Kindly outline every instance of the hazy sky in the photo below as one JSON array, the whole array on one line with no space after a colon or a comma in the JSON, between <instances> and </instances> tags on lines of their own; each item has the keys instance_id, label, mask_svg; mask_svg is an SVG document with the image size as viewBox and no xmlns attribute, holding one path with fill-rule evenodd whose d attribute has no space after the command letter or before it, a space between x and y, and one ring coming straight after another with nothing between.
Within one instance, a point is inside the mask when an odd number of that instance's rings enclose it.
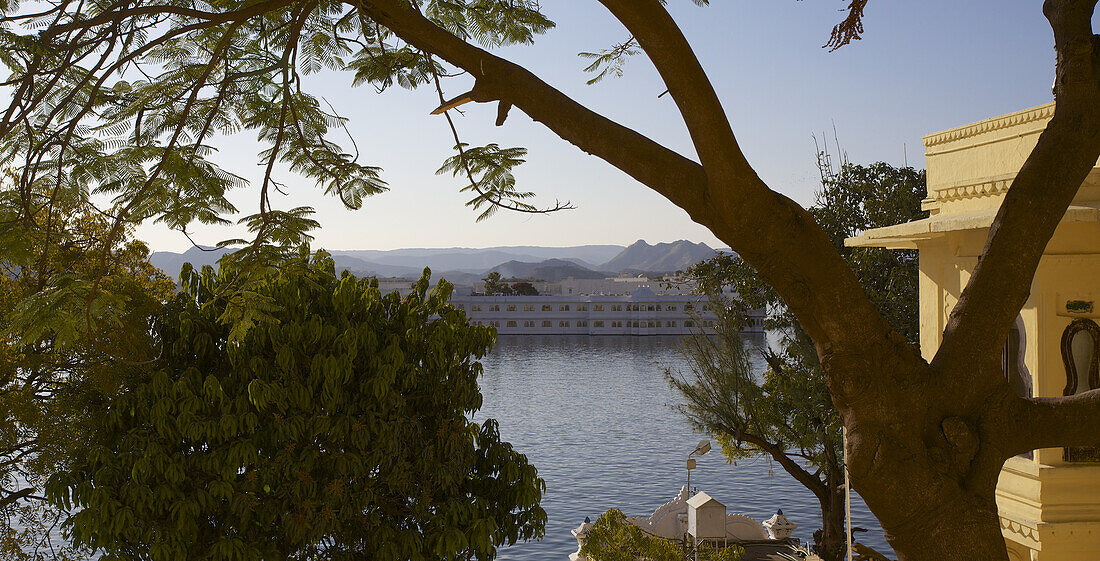
<instances>
[{"instance_id":1,"label":"hazy sky","mask_svg":"<svg viewBox=\"0 0 1100 561\"><path fill-rule=\"evenodd\" d=\"M709 74L748 159L772 188L808 205L818 185L813 136L832 138L834 124L842 147L854 163L884 162L924 167L921 135L1050 101L1054 67L1053 38L1038 0L921 1L871 0L867 7L864 39L831 54L822 48L832 26L843 18L847 0L713 0L710 7L700 9L687 0L669 0L670 8ZM349 74L309 75L305 85L350 119L349 129L365 162L382 167L391 191L368 199L361 211L347 211L334 199L324 199L309 181L283 174L291 193L273 199L279 207L314 206L323 228L315 233L314 246L335 249L524 245L628 244L642 237L651 243L684 239L725 246L704 228L691 222L685 213L601 160L582 153L514 108L504 127L493 127L496 105L466 105L456 121L464 141L475 145L489 142L529 148L528 160L517 172L520 188L537 192L542 205L568 199L579 208L546 216L501 213L478 224L460 192L461 180L433 173L450 154L453 143L444 117L428 115L439 101L430 88L412 92L396 87L378 96L370 85L352 88ZM656 97L665 89L647 59L638 56L627 64L625 76L588 87L579 51L597 51L627 37L625 30L594 0L543 0L544 11L558 26L529 46L503 49L499 54L520 63L583 104L695 159L684 125L670 97ZM220 163L247 178L260 178L259 146L244 136L219 142ZM155 249L181 251L191 245L181 234L144 226L137 233ZM241 234L226 229L197 229L194 239L205 244ZM242 211L255 212L257 189L237 191L232 199ZM449 98L470 88L465 76L445 84Z\"/></svg>"}]
</instances>

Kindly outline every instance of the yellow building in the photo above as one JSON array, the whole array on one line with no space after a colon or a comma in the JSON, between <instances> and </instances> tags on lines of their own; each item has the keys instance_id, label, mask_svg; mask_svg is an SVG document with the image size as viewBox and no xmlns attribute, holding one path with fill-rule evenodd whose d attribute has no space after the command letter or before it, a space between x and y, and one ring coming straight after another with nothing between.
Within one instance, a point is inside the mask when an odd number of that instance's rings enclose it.
<instances>
[{"instance_id":1,"label":"yellow building","mask_svg":"<svg viewBox=\"0 0 1100 561\"><path fill-rule=\"evenodd\" d=\"M920 287L920 343L925 359L931 359L940 343L947 318L976 265L991 224L1009 186L1053 114L1053 103L924 136L928 191L922 207L931 213L927 219L869 231L845 242L850 246L919 249ZM1059 225L1038 266L1030 295L1005 346L1004 369L1014 388L1023 395L1060 397L1100 387L1096 368L1100 358L1100 204L1100 167L1094 167ZM1029 455L1011 458L1002 469L997 492L1001 523L1012 561L1069 561L1100 560L1100 449L1040 449Z\"/></svg>"}]
</instances>

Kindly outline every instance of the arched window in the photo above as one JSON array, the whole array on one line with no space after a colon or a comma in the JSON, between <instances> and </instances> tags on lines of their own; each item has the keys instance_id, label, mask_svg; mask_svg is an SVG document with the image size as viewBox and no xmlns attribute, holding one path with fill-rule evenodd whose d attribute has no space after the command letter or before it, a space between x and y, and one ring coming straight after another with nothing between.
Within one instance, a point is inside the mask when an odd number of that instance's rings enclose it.
<instances>
[{"instance_id":1,"label":"arched window","mask_svg":"<svg viewBox=\"0 0 1100 561\"><path fill-rule=\"evenodd\" d=\"M1005 377L1016 394L1022 397L1032 397L1033 382L1030 374L1025 364L1026 334L1021 317L1018 316L1007 337L1002 355L1002 367Z\"/></svg>"},{"instance_id":2,"label":"arched window","mask_svg":"<svg viewBox=\"0 0 1100 561\"><path fill-rule=\"evenodd\" d=\"M1014 393L1021 397L1033 397L1033 385L1032 378L1025 364L1026 336L1025 328L1021 317L1017 316L1016 322L1011 328L1005 343L1002 355L1002 367L1003 373ZM1033 459L1033 451L1019 455L1029 459Z\"/></svg>"},{"instance_id":3,"label":"arched window","mask_svg":"<svg viewBox=\"0 0 1100 561\"><path fill-rule=\"evenodd\" d=\"M1091 319L1079 318L1070 323L1064 331L1061 340L1061 352L1067 378L1067 383L1062 394L1069 396L1100 388L1100 325ZM1063 457L1066 462L1100 462L1100 448L1090 447L1065 448Z\"/></svg>"}]
</instances>

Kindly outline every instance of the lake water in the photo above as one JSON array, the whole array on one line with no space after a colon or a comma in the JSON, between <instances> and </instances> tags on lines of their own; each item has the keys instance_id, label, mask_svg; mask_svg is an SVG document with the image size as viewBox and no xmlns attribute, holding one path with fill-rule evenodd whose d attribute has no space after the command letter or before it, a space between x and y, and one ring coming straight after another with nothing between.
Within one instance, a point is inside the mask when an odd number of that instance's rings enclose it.
<instances>
[{"instance_id":1,"label":"lake water","mask_svg":"<svg viewBox=\"0 0 1100 561\"><path fill-rule=\"evenodd\" d=\"M475 419L496 418L503 438L528 457L548 484L542 503L549 516L544 540L502 548L498 559L565 561L578 545L570 533L587 515L593 519L609 508L619 508L628 515L648 516L658 507L674 497L686 482L685 460L698 441L709 436L696 434L673 406L681 400L664 379L664 368L686 371L686 360L679 354L677 337L501 336L490 356L483 359L484 375L480 383L485 403ZM761 522L780 509L800 527L793 534L806 544L820 524L820 511L815 497L776 465L761 457L728 465L715 444L714 452L699 458L690 483L727 505L727 512L745 514ZM853 525L869 529L857 539L890 555L879 524L853 493Z\"/></svg>"}]
</instances>

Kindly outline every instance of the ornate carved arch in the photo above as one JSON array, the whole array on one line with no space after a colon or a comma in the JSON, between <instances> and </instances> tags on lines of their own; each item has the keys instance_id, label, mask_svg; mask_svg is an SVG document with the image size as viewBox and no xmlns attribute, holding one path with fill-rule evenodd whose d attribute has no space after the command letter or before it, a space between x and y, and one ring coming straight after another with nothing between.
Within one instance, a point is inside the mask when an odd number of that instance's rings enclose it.
<instances>
[{"instance_id":1,"label":"ornate carved arch","mask_svg":"<svg viewBox=\"0 0 1100 561\"><path fill-rule=\"evenodd\" d=\"M1100 389L1100 325L1090 319L1084 318L1075 319L1064 331L1061 340L1061 352L1067 378L1067 384L1062 394L1067 396L1076 394L1081 380L1073 354L1072 344L1075 336L1082 331L1088 333L1092 342L1092 350L1088 370L1087 389ZM1093 447L1063 448L1063 459L1067 462L1100 462L1100 448Z\"/></svg>"},{"instance_id":2,"label":"ornate carved arch","mask_svg":"<svg viewBox=\"0 0 1100 561\"><path fill-rule=\"evenodd\" d=\"M1062 394L1067 396L1076 394L1080 378L1072 353L1072 343L1075 336L1082 331L1087 332L1092 339L1093 347L1089 365L1088 380L1088 389L1095 389L1100 388L1100 325L1090 319L1084 318L1075 319L1064 331L1061 340L1061 353L1067 376L1067 384Z\"/></svg>"}]
</instances>

